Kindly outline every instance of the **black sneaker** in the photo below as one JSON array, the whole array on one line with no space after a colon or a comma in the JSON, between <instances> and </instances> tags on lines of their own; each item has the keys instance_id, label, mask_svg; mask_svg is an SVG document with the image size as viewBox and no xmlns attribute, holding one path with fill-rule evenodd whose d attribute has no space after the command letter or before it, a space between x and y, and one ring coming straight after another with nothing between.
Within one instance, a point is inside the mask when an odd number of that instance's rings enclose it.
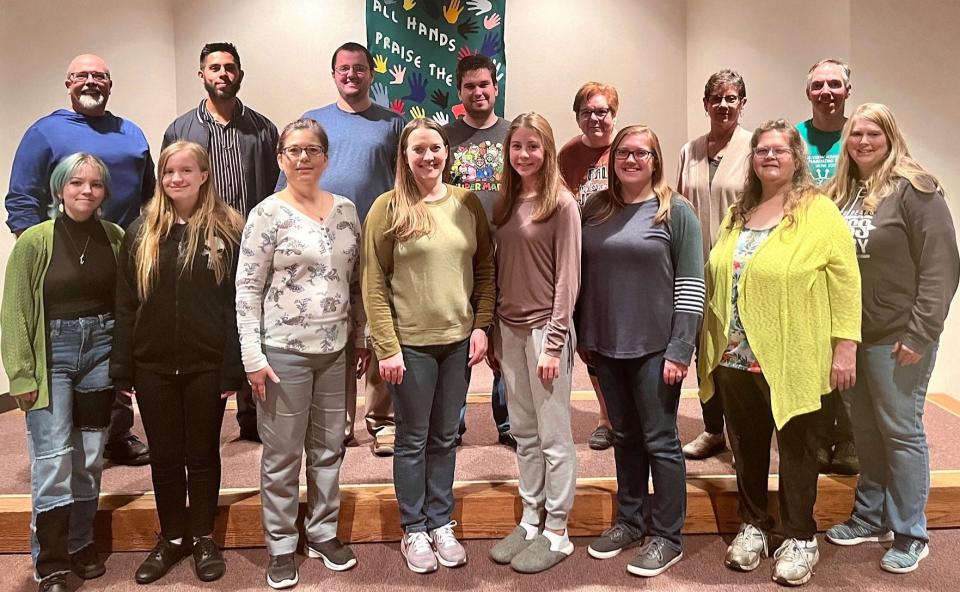
<instances>
[{"instance_id":1,"label":"black sneaker","mask_svg":"<svg viewBox=\"0 0 960 592\"><path fill-rule=\"evenodd\" d=\"M517 448L517 442L515 437L509 431L499 435L498 439L498 443L509 447L514 450L518 449Z\"/></svg>"},{"instance_id":2,"label":"black sneaker","mask_svg":"<svg viewBox=\"0 0 960 592\"><path fill-rule=\"evenodd\" d=\"M328 569L335 571L345 571L353 567L357 564L356 556L349 546L343 544L337 537L331 539L320 543L308 543L306 547L306 555L311 558L320 558Z\"/></svg>"},{"instance_id":3,"label":"black sneaker","mask_svg":"<svg viewBox=\"0 0 960 592\"><path fill-rule=\"evenodd\" d=\"M131 434L125 438L107 444L104 451L104 458L110 460L115 464L131 466L143 466L149 464L149 450L146 444L140 441L136 436Z\"/></svg>"},{"instance_id":4,"label":"black sneaker","mask_svg":"<svg viewBox=\"0 0 960 592\"><path fill-rule=\"evenodd\" d=\"M672 548L664 538L658 536L653 538L640 549L636 557L627 564L627 571L632 574L645 577L654 577L662 573L682 559L682 552Z\"/></svg>"},{"instance_id":5,"label":"black sneaker","mask_svg":"<svg viewBox=\"0 0 960 592\"><path fill-rule=\"evenodd\" d=\"M832 460L832 471L837 474L846 475L857 475L859 472L859 462L854 443L850 440L836 444Z\"/></svg>"},{"instance_id":6,"label":"black sneaker","mask_svg":"<svg viewBox=\"0 0 960 592\"><path fill-rule=\"evenodd\" d=\"M591 434L588 441L590 449L597 450L605 450L611 447L614 443L614 435L610 428L600 425Z\"/></svg>"},{"instance_id":7,"label":"black sneaker","mask_svg":"<svg viewBox=\"0 0 960 592\"><path fill-rule=\"evenodd\" d=\"M266 580L269 586L274 589L282 589L294 586L298 583L298 572L294 553L287 553L270 557L266 575Z\"/></svg>"},{"instance_id":8,"label":"black sneaker","mask_svg":"<svg viewBox=\"0 0 960 592\"><path fill-rule=\"evenodd\" d=\"M135 581L140 584L148 584L160 579L174 566L188 554L188 550L185 544L175 544L165 539L161 538L135 572Z\"/></svg>"},{"instance_id":9,"label":"black sneaker","mask_svg":"<svg viewBox=\"0 0 960 592\"><path fill-rule=\"evenodd\" d=\"M642 541L643 537L636 537L621 524L616 524L604 532L590 543L588 550L589 555L598 559L606 559L611 558L619 554L622 550L633 546Z\"/></svg>"},{"instance_id":10,"label":"black sneaker","mask_svg":"<svg viewBox=\"0 0 960 592\"><path fill-rule=\"evenodd\" d=\"M102 576L106 572L105 564L101 561L93 543L91 543L76 552L70 554L71 568L74 574L85 580L95 579Z\"/></svg>"},{"instance_id":11,"label":"black sneaker","mask_svg":"<svg viewBox=\"0 0 960 592\"><path fill-rule=\"evenodd\" d=\"M221 550L211 536L204 536L194 539L193 549L192 553L196 572L198 579L204 582L211 582L219 579L224 575L226 567L225 561Z\"/></svg>"},{"instance_id":12,"label":"black sneaker","mask_svg":"<svg viewBox=\"0 0 960 592\"><path fill-rule=\"evenodd\" d=\"M46 577L41 580L38 587L39 592L68 592L68 588L66 582L66 575L63 573L57 573Z\"/></svg>"}]
</instances>

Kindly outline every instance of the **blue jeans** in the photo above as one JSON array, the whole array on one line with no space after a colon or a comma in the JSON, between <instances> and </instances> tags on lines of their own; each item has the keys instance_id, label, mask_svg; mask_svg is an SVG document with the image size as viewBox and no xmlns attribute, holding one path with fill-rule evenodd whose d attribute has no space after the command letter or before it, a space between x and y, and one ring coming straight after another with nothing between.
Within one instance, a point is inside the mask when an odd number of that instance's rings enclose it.
<instances>
[{"instance_id":1,"label":"blue jeans","mask_svg":"<svg viewBox=\"0 0 960 592\"><path fill-rule=\"evenodd\" d=\"M506 389L502 379L502 373L494 370L491 397L491 409L494 421L499 435L501 436L510 432L510 422L508 414ZM465 422L466 406L466 402L460 410L459 425L458 433L462 436L468 430Z\"/></svg>"},{"instance_id":2,"label":"blue jeans","mask_svg":"<svg viewBox=\"0 0 960 592\"><path fill-rule=\"evenodd\" d=\"M876 345L864 344L857 351L857 380L855 386L841 394L848 408L860 462L860 468L852 519L872 529L891 529L898 539L914 539L927 542L928 538L924 509L929 493L929 451L923 425L924 405L928 383L935 361L938 345L934 343L916 365L899 366L891 354L893 346L889 344Z\"/></svg>"},{"instance_id":3,"label":"blue jeans","mask_svg":"<svg viewBox=\"0 0 960 592\"><path fill-rule=\"evenodd\" d=\"M470 369L467 365L469 343L469 339L454 344L430 346L401 346L406 371L400 384L391 385L396 424L395 450L393 467L395 487L403 530L408 533L438 528L450 522L454 507L453 486L456 458L456 441L460 410L464 403L470 376Z\"/></svg>"},{"instance_id":4,"label":"blue jeans","mask_svg":"<svg viewBox=\"0 0 960 592\"><path fill-rule=\"evenodd\" d=\"M594 353L592 357L603 393L614 434L614 452L617 477L618 523L628 529L636 536L661 536L675 549L682 550L681 530L684 523L686 503L686 472L677 429L677 414L682 384L666 385L662 379L664 363L663 351L635 359L614 359ZM648 480L652 477L654 493L648 491Z\"/></svg>"},{"instance_id":5,"label":"blue jeans","mask_svg":"<svg viewBox=\"0 0 960 592\"><path fill-rule=\"evenodd\" d=\"M66 552L74 553L93 542L93 524L96 512L103 464L103 453L110 407L113 401L112 383L109 374L109 360L114 322L110 314L71 320L52 320L49 324L49 370L51 387L49 406L26 412L27 440L31 466L32 503L31 550L38 577L43 577L63 570ZM38 517L52 510L69 507L63 520L57 519L60 524L42 524L38 533Z\"/></svg>"}]
</instances>

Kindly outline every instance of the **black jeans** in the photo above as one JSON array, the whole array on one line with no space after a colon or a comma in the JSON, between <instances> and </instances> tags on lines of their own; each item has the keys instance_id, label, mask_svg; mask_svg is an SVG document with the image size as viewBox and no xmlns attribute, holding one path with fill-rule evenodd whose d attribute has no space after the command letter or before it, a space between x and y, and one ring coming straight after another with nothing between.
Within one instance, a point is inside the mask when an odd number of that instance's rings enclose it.
<instances>
[{"instance_id":1,"label":"black jeans","mask_svg":"<svg viewBox=\"0 0 960 592\"><path fill-rule=\"evenodd\" d=\"M785 538L810 539L816 534L816 524L813 513L817 495L818 465L815 458L820 435L817 429L820 412L813 412L794 417L777 431L772 413L770 388L762 374L719 366L713 373L717 392L721 398L727 425L727 431L736 462L736 470L742 520L765 531L773 531L774 521L767 509L771 443L772 434L776 433L780 456L779 485L780 532Z\"/></svg>"},{"instance_id":2,"label":"black jeans","mask_svg":"<svg viewBox=\"0 0 960 592\"><path fill-rule=\"evenodd\" d=\"M705 403L701 401L701 408L705 431L711 434L716 435L722 434L724 430L724 420L723 407L719 397L714 397Z\"/></svg>"},{"instance_id":3,"label":"black jeans","mask_svg":"<svg viewBox=\"0 0 960 592\"><path fill-rule=\"evenodd\" d=\"M176 375L157 374L137 367L135 375L136 396L151 452L150 464L162 534L167 541L188 535L203 536L212 532L216 515L221 473L220 434L226 400L220 398L220 373L216 371ZM188 491L190 502L189 514L185 505Z\"/></svg>"},{"instance_id":4,"label":"black jeans","mask_svg":"<svg viewBox=\"0 0 960 592\"><path fill-rule=\"evenodd\" d=\"M822 397L822 411L820 415L821 447L829 449L836 444L853 441L853 428L847 411L839 392L835 390Z\"/></svg>"},{"instance_id":5,"label":"black jeans","mask_svg":"<svg viewBox=\"0 0 960 592\"><path fill-rule=\"evenodd\" d=\"M686 495L686 472L677 429L677 415L681 385L666 385L662 377L664 364L663 351L640 358L615 360L595 353L592 357L607 407L614 435L614 452L617 475L618 523L633 531L635 536L661 536L677 550L682 550L681 531L685 517ZM648 492L648 480L652 475L654 494Z\"/></svg>"}]
</instances>

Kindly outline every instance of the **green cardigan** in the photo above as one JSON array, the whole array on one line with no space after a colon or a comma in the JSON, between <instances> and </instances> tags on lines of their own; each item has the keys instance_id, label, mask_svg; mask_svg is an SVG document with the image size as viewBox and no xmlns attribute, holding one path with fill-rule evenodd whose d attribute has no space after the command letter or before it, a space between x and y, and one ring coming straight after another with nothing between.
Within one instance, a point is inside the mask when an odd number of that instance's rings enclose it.
<instances>
[{"instance_id":1,"label":"green cardigan","mask_svg":"<svg viewBox=\"0 0 960 592\"><path fill-rule=\"evenodd\" d=\"M10 381L10 394L15 396L37 390L37 399L32 405L16 397L17 404L25 411L46 408L49 403L50 382L47 370L48 355L46 322L44 313L43 288L45 275L53 253L54 220L48 220L26 230L17 240L7 263L0 316L2 331L0 335L0 347L4 367ZM100 220L117 257L124 231L115 224Z\"/></svg>"},{"instance_id":2,"label":"green cardigan","mask_svg":"<svg viewBox=\"0 0 960 592\"><path fill-rule=\"evenodd\" d=\"M793 417L820 409L820 396L831 391L830 376L835 340L860 341L861 313L860 277L853 239L847 224L834 204L823 195L815 195L797 209L795 226L778 226L751 258L740 276L738 306L743 326L770 389L773 415L777 428L781 429ZM707 299L698 360L701 399L707 402L714 394L715 388L712 375L728 345L732 289L733 255L741 228L728 229L731 216L728 212L706 268Z\"/></svg>"}]
</instances>

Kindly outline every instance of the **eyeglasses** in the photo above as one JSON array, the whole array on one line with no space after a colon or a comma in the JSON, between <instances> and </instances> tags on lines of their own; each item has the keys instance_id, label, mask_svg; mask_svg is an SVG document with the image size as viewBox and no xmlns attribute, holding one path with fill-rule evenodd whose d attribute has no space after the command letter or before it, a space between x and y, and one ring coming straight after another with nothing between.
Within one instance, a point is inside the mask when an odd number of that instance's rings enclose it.
<instances>
[{"instance_id":1,"label":"eyeglasses","mask_svg":"<svg viewBox=\"0 0 960 592\"><path fill-rule=\"evenodd\" d=\"M335 72L341 75L345 75L349 74L352 70L355 74L360 75L364 75L368 73L371 69L366 65L356 64L352 66L348 65L343 65L335 67Z\"/></svg>"},{"instance_id":2,"label":"eyeglasses","mask_svg":"<svg viewBox=\"0 0 960 592\"><path fill-rule=\"evenodd\" d=\"M769 155L773 155L775 158L779 158L791 153L791 149L784 147L759 147L759 146L753 149L753 155L757 158L765 158Z\"/></svg>"},{"instance_id":3,"label":"eyeglasses","mask_svg":"<svg viewBox=\"0 0 960 592\"><path fill-rule=\"evenodd\" d=\"M322 146L316 145L310 145L305 147L293 146L284 147L281 152L291 160L299 160L304 152L311 159L319 157L321 155L325 154L326 150Z\"/></svg>"},{"instance_id":4,"label":"eyeglasses","mask_svg":"<svg viewBox=\"0 0 960 592\"><path fill-rule=\"evenodd\" d=\"M594 116L598 119L601 120L607 117L607 115L611 113L611 109L607 108L601 109L583 109L578 112L578 117L582 119L588 119Z\"/></svg>"},{"instance_id":5,"label":"eyeglasses","mask_svg":"<svg viewBox=\"0 0 960 592\"><path fill-rule=\"evenodd\" d=\"M718 106L724 101L728 104L732 106L736 106L740 101L742 97L735 95L727 95L723 96L719 95L710 95L706 98L710 105Z\"/></svg>"},{"instance_id":6,"label":"eyeglasses","mask_svg":"<svg viewBox=\"0 0 960 592\"><path fill-rule=\"evenodd\" d=\"M109 73L101 72L73 72L68 75L68 78L73 82L84 81L90 79L101 84L110 80Z\"/></svg>"},{"instance_id":7,"label":"eyeglasses","mask_svg":"<svg viewBox=\"0 0 960 592\"><path fill-rule=\"evenodd\" d=\"M655 156L655 153L644 149L630 150L619 148L614 151L614 158L617 160L627 160L632 155L637 162L645 161Z\"/></svg>"}]
</instances>

